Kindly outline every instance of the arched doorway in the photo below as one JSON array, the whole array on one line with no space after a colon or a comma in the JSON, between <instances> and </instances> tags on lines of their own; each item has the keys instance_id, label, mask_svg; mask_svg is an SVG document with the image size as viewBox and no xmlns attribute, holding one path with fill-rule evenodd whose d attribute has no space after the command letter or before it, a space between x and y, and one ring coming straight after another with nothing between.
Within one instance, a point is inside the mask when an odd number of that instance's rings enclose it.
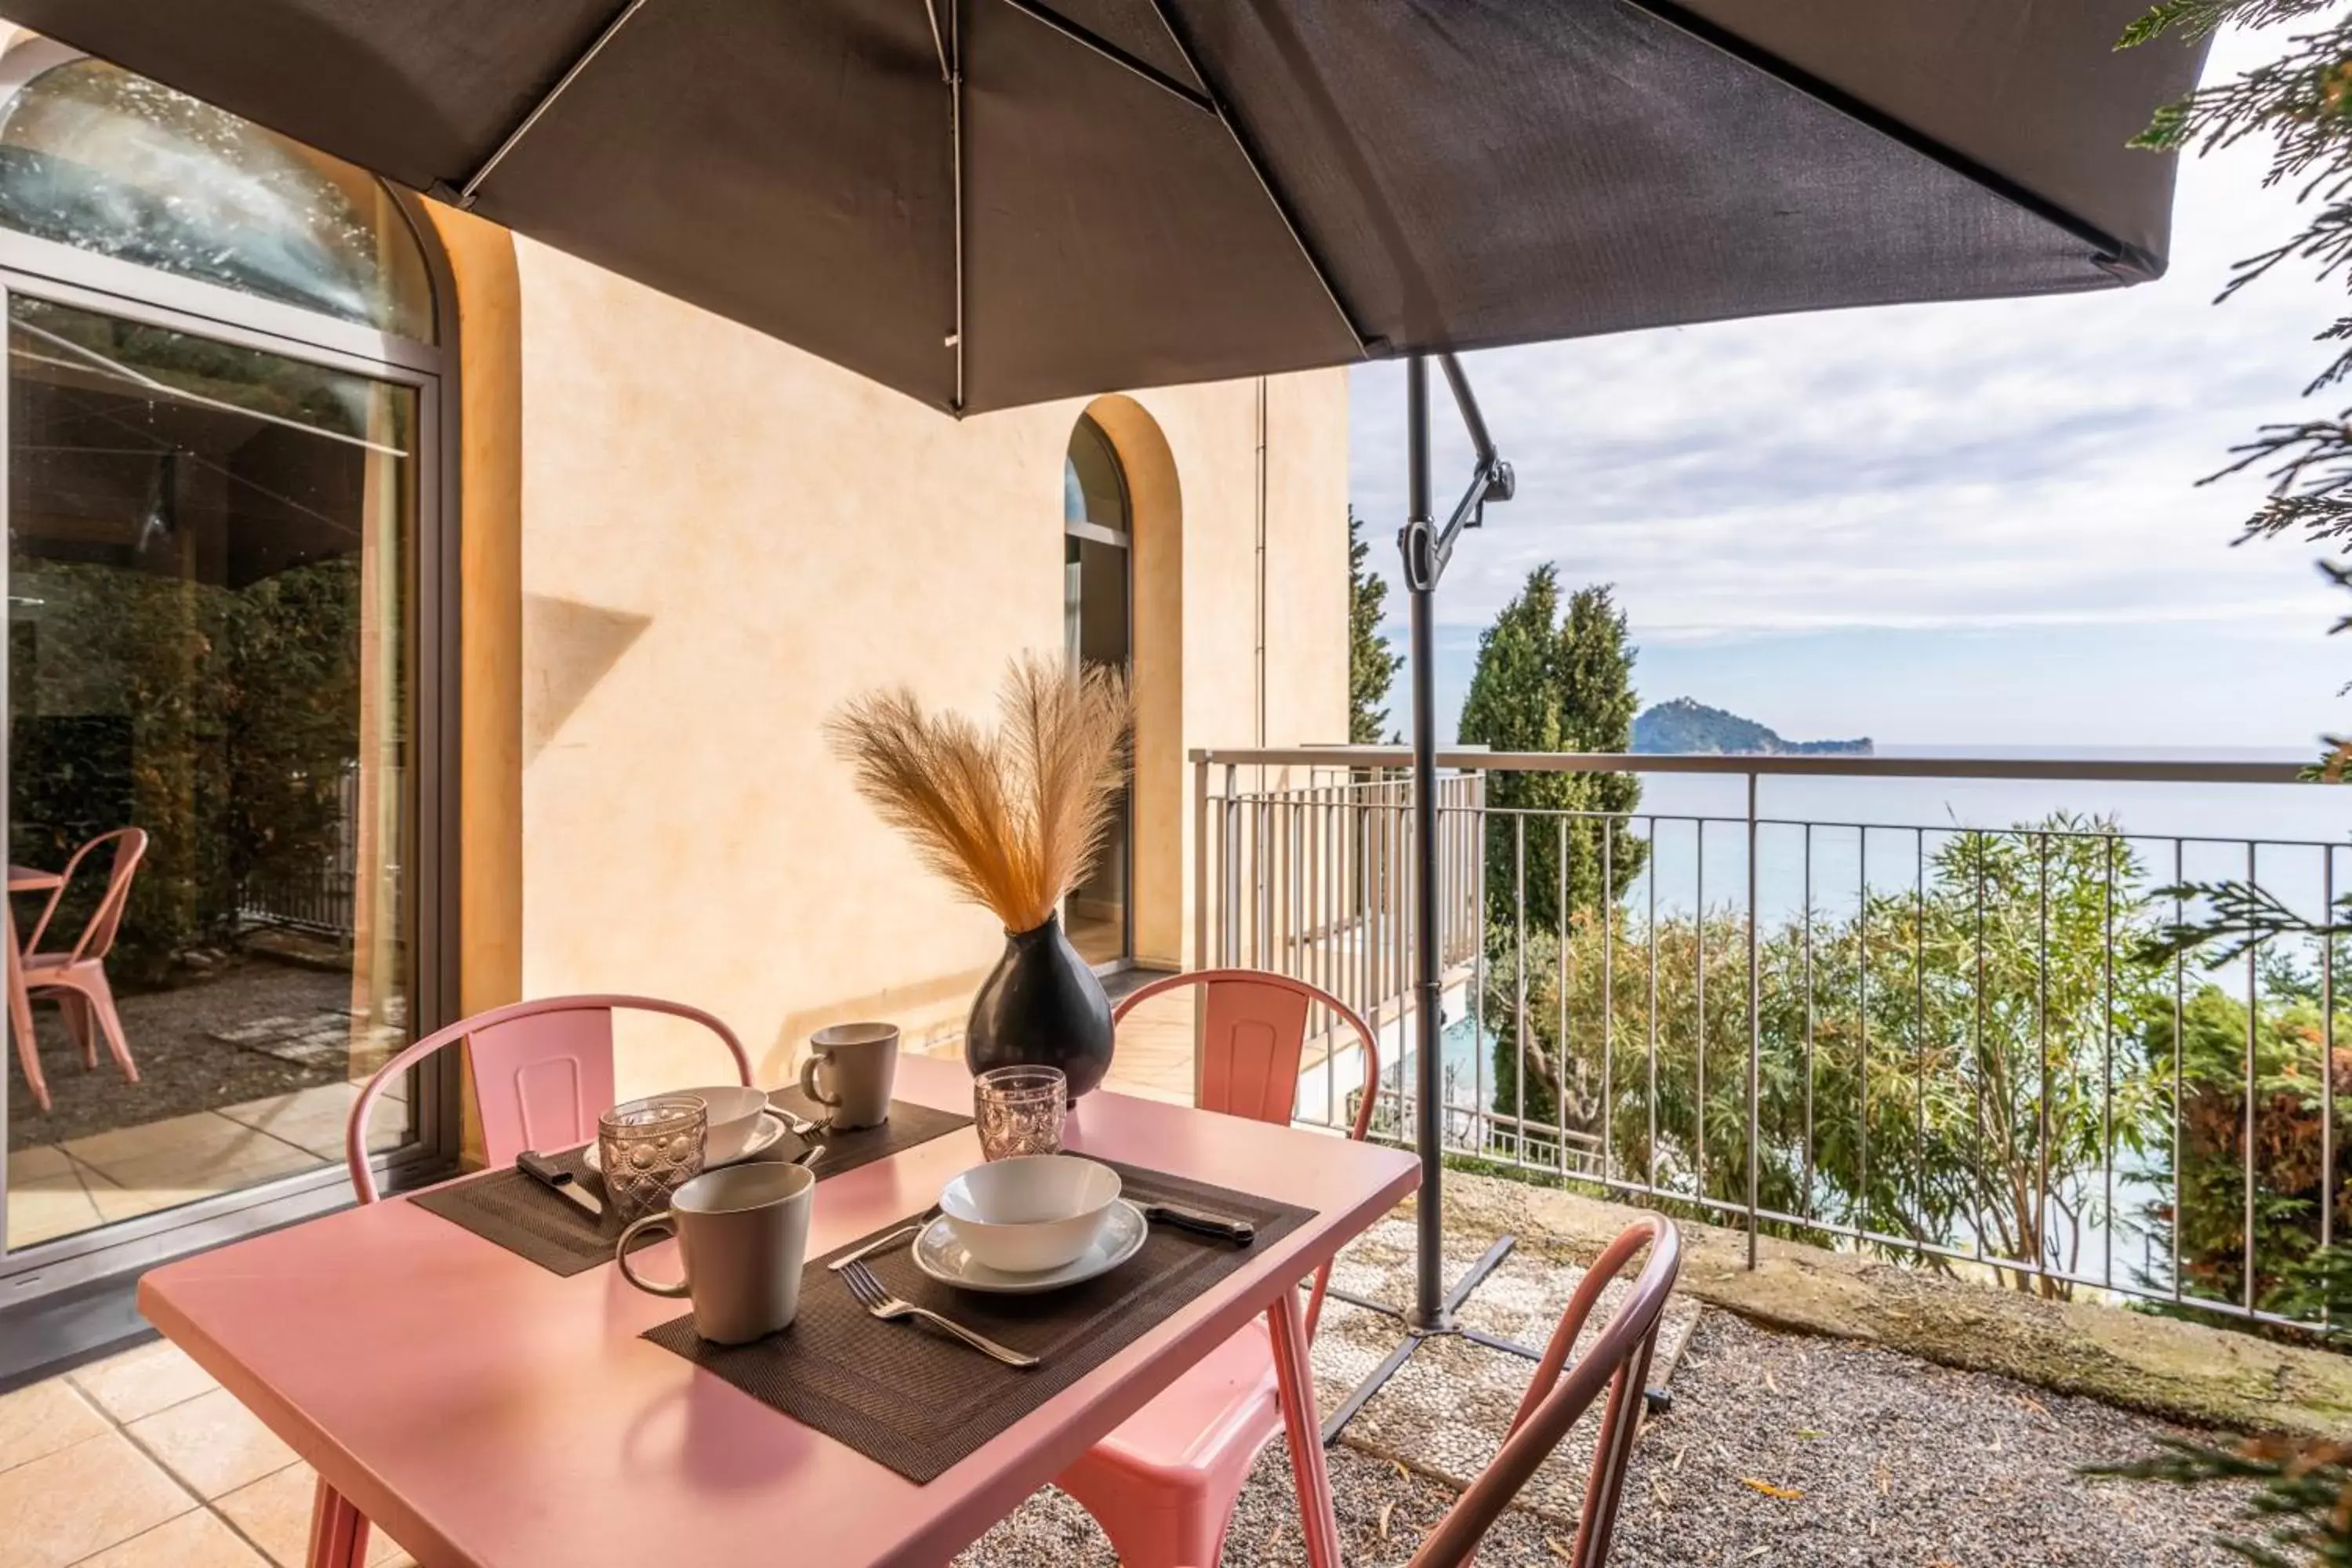
<instances>
[{"instance_id":1,"label":"arched doorway","mask_svg":"<svg viewBox=\"0 0 2352 1568\"><path fill-rule=\"evenodd\" d=\"M176 1227L210 1240L342 1199L340 1122L355 1084L439 1010L446 976L420 939L445 896L438 850L446 556L440 549L443 266L411 206L374 177L102 60L24 32L0 29L0 306L8 344L5 425L8 861L53 879L83 844L128 827L144 837L102 964L115 1004L89 1073L78 1059L95 1022L90 1005L10 986L15 1016L0 1084L10 1151L1 1275L98 1273L110 1248L167 1254ZM37 950L68 949L103 906L110 857L101 853L64 886ZM388 1156L448 1138L447 1102L414 1091L370 1138ZM27 938L47 895L19 896L13 915Z\"/></svg>"},{"instance_id":2,"label":"arched doorway","mask_svg":"<svg viewBox=\"0 0 2352 1568\"><path fill-rule=\"evenodd\" d=\"M1132 574L1132 510L1126 476L1111 441L1095 419L1081 415L1072 433L1064 467L1065 647L1072 669L1103 665L1129 670L1133 658ZM1133 793L1122 790L1108 843L1091 875L1070 894L1064 915L1072 942L1098 972L1124 967L1133 959Z\"/></svg>"}]
</instances>

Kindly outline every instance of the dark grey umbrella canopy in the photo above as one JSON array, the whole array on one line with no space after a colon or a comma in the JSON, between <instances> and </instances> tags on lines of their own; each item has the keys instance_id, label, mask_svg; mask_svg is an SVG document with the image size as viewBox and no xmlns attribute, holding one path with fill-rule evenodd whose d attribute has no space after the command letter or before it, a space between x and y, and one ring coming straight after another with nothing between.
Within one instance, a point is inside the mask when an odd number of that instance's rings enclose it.
<instances>
[{"instance_id":1,"label":"dark grey umbrella canopy","mask_svg":"<svg viewBox=\"0 0 2352 1568\"><path fill-rule=\"evenodd\" d=\"M2117 54L2114 42L2147 0L0 0L1 14L420 189L470 195L475 211L946 408L972 413L1063 396L1778 311L2084 289L2157 276L2168 245L2173 160L2125 147L2156 107L2193 84L2202 48L2169 40Z\"/></svg>"}]
</instances>

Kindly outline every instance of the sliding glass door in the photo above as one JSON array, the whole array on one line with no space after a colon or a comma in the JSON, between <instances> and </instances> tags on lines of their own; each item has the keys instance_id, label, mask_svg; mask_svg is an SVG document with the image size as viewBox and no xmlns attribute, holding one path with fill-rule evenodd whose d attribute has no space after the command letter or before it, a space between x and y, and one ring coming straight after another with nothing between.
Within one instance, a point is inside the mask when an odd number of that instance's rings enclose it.
<instances>
[{"instance_id":1,"label":"sliding glass door","mask_svg":"<svg viewBox=\"0 0 2352 1568\"><path fill-rule=\"evenodd\" d=\"M446 733L455 721L441 641L455 593L438 534L443 353L434 257L415 210L370 175L69 47L17 29L0 32L0 315L5 315L5 681L6 1045L0 1079L7 1137L0 1284L14 1301L348 1200L342 1140L360 1083L443 1010L453 980ZM454 1148L455 1098L439 1071L394 1086L368 1137L377 1151Z\"/></svg>"},{"instance_id":2,"label":"sliding glass door","mask_svg":"<svg viewBox=\"0 0 2352 1568\"><path fill-rule=\"evenodd\" d=\"M406 868L416 862L410 787L415 658L411 637L420 419L418 389L201 335L16 293L7 304L8 858L22 1019L8 1104L8 1243L13 1249L222 1195L338 1161L355 1085L410 1037L412 962ZM405 1103L394 1101L373 1134L384 1146L409 1137Z\"/></svg>"}]
</instances>

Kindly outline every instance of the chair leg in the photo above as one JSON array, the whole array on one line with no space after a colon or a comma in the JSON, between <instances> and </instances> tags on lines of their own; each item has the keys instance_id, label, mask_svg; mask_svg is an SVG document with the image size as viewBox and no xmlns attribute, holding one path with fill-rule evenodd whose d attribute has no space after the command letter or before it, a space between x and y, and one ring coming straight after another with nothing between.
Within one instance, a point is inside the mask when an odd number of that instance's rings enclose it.
<instances>
[{"instance_id":1,"label":"chair leg","mask_svg":"<svg viewBox=\"0 0 2352 1568\"><path fill-rule=\"evenodd\" d=\"M1314 1568L1341 1568L1338 1528L1316 1407L1309 1353L1297 1290L1285 1288L1267 1312L1280 1398L1307 1559Z\"/></svg>"},{"instance_id":2,"label":"chair leg","mask_svg":"<svg viewBox=\"0 0 2352 1568\"><path fill-rule=\"evenodd\" d=\"M368 1553L369 1521L321 1477L317 1481L307 1568L364 1568Z\"/></svg>"},{"instance_id":3,"label":"chair leg","mask_svg":"<svg viewBox=\"0 0 2352 1568\"><path fill-rule=\"evenodd\" d=\"M60 990L55 993L59 1013L69 1039L82 1053L85 1071L93 1070L97 1065L96 1040L90 1015L83 1000L77 993Z\"/></svg>"},{"instance_id":4,"label":"chair leg","mask_svg":"<svg viewBox=\"0 0 2352 1568\"><path fill-rule=\"evenodd\" d=\"M7 1000L9 1030L15 1037L18 1058L37 1105L44 1114L49 1111L52 1103L39 1063L28 994L14 962L7 963Z\"/></svg>"},{"instance_id":5,"label":"chair leg","mask_svg":"<svg viewBox=\"0 0 2352 1568\"><path fill-rule=\"evenodd\" d=\"M95 1017L100 1031L103 1032L115 1060L122 1069L127 1081L134 1084L140 1081L123 1028L108 984L101 971L95 978L93 989L79 998Z\"/></svg>"}]
</instances>

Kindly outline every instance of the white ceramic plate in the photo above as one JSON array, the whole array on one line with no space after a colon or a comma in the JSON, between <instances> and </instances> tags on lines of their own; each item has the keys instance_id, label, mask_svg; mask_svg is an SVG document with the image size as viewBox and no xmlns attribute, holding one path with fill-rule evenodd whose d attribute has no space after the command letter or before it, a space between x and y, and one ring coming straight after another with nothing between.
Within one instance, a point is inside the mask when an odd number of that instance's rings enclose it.
<instances>
[{"instance_id":1,"label":"white ceramic plate","mask_svg":"<svg viewBox=\"0 0 2352 1568\"><path fill-rule=\"evenodd\" d=\"M929 1277L954 1287L988 1293L1018 1294L1039 1293L1091 1279L1129 1260L1148 1239L1149 1226L1139 1208L1121 1198L1106 1209L1101 1229L1089 1247L1072 1262L1055 1269L1027 1274L1004 1274L975 1262L942 1217L933 1219L918 1236L911 1249L915 1263Z\"/></svg>"},{"instance_id":2,"label":"white ceramic plate","mask_svg":"<svg viewBox=\"0 0 2352 1568\"><path fill-rule=\"evenodd\" d=\"M764 1154L789 1134L785 1124L772 1114L763 1112L743 1152L734 1159L709 1168L721 1168L726 1165L743 1163ZM583 1148L583 1158L588 1169L601 1174L600 1144L592 1142Z\"/></svg>"}]
</instances>

